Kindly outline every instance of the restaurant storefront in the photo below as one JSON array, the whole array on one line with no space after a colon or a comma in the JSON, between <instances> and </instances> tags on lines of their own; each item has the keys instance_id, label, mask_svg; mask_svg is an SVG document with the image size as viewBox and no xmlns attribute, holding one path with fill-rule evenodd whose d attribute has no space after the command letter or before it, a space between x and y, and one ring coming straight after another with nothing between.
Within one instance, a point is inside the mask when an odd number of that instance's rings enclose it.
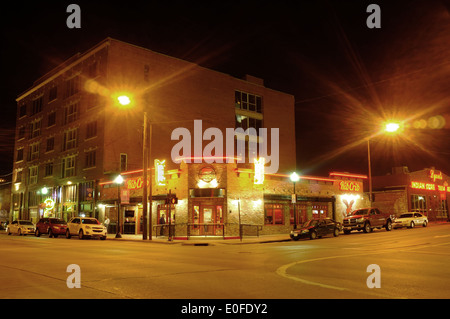
<instances>
[{"instance_id":1,"label":"restaurant storefront","mask_svg":"<svg viewBox=\"0 0 450 319\"><path fill-rule=\"evenodd\" d=\"M366 206L368 202L363 192L362 182L367 176L344 173L332 173L327 177L302 176L296 184L296 197L293 196L293 184L286 174L266 174L263 178L255 179L255 169L238 167L238 164L218 164L214 163L188 164L182 162L177 170L164 171L164 179L152 175L148 185L152 190L151 204L152 230L153 236L166 236L170 235L177 239L186 239L209 236L220 237L225 239L238 238L242 235L254 235L288 233L296 222L299 226L308 220L328 217L341 222L348 210ZM100 181L100 195L98 202L102 210L99 215L101 221L108 216L113 226L117 223L118 194L121 194L120 209L123 233L141 234L143 230L142 223L142 198L143 188L142 171L122 172L124 182L120 187L111 181ZM176 204L167 204L165 200L169 192L179 200ZM163 172L159 169L155 172Z\"/></svg>"},{"instance_id":2,"label":"restaurant storefront","mask_svg":"<svg viewBox=\"0 0 450 319\"><path fill-rule=\"evenodd\" d=\"M392 169L392 174L374 177L374 203L384 210L391 213L398 215L405 212L419 212L427 216L430 221L447 221L449 218L449 207L448 202L450 195L450 177L441 171L434 168L428 168L410 173L406 167Z\"/></svg>"}]
</instances>

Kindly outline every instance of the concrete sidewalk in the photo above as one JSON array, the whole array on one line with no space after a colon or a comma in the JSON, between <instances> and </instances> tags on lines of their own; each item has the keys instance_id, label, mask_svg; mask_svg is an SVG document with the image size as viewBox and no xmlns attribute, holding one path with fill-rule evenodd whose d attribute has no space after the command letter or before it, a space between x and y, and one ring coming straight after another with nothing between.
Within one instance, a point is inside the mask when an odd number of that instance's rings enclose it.
<instances>
[{"instance_id":1,"label":"concrete sidewalk","mask_svg":"<svg viewBox=\"0 0 450 319\"><path fill-rule=\"evenodd\" d=\"M115 238L116 234L107 234L107 240L132 241L137 241L150 243L169 244L175 244L197 246L220 245L229 245L252 244L276 242L291 241L289 234L268 235L252 236L246 236L241 239L223 239L223 237L217 236L211 237L197 236L193 236L188 239L174 239L169 241L167 236L153 236L151 241L150 239L144 240L142 234L137 235L127 234L121 234L121 238Z\"/></svg>"},{"instance_id":2,"label":"concrete sidewalk","mask_svg":"<svg viewBox=\"0 0 450 319\"><path fill-rule=\"evenodd\" d=\"M192 236L188 239L174 239L169 241L167 236L153 236L151 241L150 239L144 240L142 234L137 235L127 234L121 234L122 238L115 238L115 234L107 234L107 240L132 241L137 241L150 243L169 244L175 244L197 246L222 245L231 245L254 244L291 241L289 233L285 234L266 235L254 236L244 236L242 240L238 238L228 239L218 236L207 237L203 236ZM429 222L428 227L443 225L449 225L450 222L444 221L440 222ZM343 235L342 231L340 235Z\"/></svg>"}]
</instances>

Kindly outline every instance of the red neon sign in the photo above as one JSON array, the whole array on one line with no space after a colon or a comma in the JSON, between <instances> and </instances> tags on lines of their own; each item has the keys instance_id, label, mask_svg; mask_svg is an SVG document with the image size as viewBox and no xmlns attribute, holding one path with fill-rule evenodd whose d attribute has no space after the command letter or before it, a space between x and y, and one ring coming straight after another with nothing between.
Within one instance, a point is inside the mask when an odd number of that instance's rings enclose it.
<instances>
[{"instance_id":1,"label":"red neon sign","mask_svg":"<svg viewBox=\"0 0 450 319\"><path fill-rule=\"evenodd\" d=\"M344 181L340 181L338 185L339 185L339 190L347 191L358 192L361 190L361 187L359 183L353 181L343 180Z\"/></svg>"}]
</instances>

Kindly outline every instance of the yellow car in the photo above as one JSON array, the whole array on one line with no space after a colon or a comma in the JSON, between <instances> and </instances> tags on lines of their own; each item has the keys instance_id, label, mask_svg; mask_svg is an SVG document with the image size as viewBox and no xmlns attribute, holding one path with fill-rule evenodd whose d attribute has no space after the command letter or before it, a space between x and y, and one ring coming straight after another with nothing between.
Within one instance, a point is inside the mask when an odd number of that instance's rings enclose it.
<instances>
[{"instance_id":1,"label":"yellow car","mask_svg":"<svg viewBox=\"0 0 450 319\"><path fill-rule=\"evenodd\" d=\"M404 227L413 228L418 225L423 225L421 226L426 227L428 223L428 221L427 217L420 213L414 212L407 212L409 213L404 213L394 220L393 227L394 228L400 228Z\"/></svg>"}]
</instances>

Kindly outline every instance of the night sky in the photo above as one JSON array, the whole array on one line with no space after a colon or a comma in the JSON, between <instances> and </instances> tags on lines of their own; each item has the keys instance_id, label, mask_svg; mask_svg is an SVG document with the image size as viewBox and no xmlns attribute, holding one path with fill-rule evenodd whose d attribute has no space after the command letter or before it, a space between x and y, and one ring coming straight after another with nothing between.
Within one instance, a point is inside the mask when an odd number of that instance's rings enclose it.
<instances>
[{"instance_id":1,"label":"night sky","mask_svg":"<svg viewBox=\"0 0 450 319\"><path fill-rule=\"evenodd\" d=\"M2 9L1 46L2 82L0 98L3 113L0 119L0 176L12 172L16 105L15 98L30 87L35 80L78 52L84 52L108 36L238 77L250 74L264 79L266 87L293 94L296 102L297 169L300 174L326 176L331 171L345 171L367 174L367 145L364 139L377 131L384 120L395 119L405 122L405 128L398 136L376 136L371 139L372 167L374 175L389 173L392 166L408 166L411 171L433 166L450 175L450 24L449 3L443 0L409 1L321 1L169 1L56 1L13 2ZM81 29L68 29L66 8L71 2L81 6ZM373 2L381 7L381 29L368 29L366 7ZM440 114L447 120L443 129L418 129L413 127L418 120L426 120Z\"/></svg>"}]
</instances>

